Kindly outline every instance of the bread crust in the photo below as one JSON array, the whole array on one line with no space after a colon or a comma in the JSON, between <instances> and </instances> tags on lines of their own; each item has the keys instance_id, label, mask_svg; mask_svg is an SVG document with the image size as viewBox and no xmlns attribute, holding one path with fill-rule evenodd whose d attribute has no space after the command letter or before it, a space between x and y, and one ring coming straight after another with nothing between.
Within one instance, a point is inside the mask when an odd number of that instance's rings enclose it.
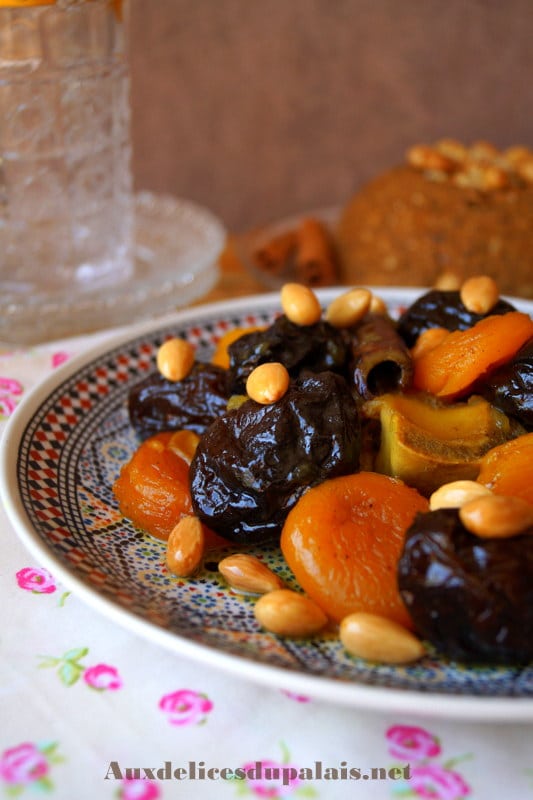
<instances>
[{"instance_id":1,"label":"bread crust","mask_svg":"<svg viewBox=\"0 0 533 800\"><path fill-rule=\"evenodd\" d=\"M490 275L497 281L502 293L529 298L533 298L533 183L512 184L502 189L487 192L456 185L452 180L436 180L426 173L407 164L396 167L380 175L361 188L348 203L341 214L337 232L342 282L361 285L433 286L443 273L455 273L460 281L474 275Z\"/></svg>"}]
</instances>

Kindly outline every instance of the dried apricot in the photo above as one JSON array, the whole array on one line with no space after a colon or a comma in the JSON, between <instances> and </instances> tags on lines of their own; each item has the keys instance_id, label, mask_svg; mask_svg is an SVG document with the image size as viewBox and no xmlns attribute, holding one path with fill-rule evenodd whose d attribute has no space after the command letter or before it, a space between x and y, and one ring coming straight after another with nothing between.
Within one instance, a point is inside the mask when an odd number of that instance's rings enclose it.
<instances>
[{"instance_id":1,"label":"dried apricot","mask_svg":"<svg viewBox=\"0 0 533 800\"><path fill-rule=\"evenodd\" d=\"M230 364L230 360L228 352L228 347L234 342L246 334L262 330L264 330L264 326L251 326L247 327L239 327L225 332L216 343L216 347L211 359L212 364L225 368L229 368Z\"/></svg>"},{"instance_id":2,"label":"dried apricot","mask_svg":"<svg viewBox=\"0 0 533 800\"><path fill-rule=\"evenodd\" d=\"M533 433L528 433L517 437L488 451L481 461L481 468L477 478L478 482L485 485L497 494L519 497L533 505L533 485L531 467L533 460Z\"/></svg>"},{"instance_id":3,"label":"dried apricot","mask_svg":"<svg viewBox=\"0 0 533 800\"><path fill-rule=\"evenodd\" d=\"M512 311L505 314L485 317L466 330L451 331L436 347L414 359L414 371L413 384L415 388L444 398L453 399L468 394L475 382L499 366L508 362L533 335L533 322L527 314L516 311Z\"/></svg>"},{"instance_id":4,"label":"dried apricot","mask_svg":"<svg viewBox=\"0 0 533 800\"><path fill-rule=\"evenodd\" d=\"M396 573L406 531L417 513L429 510L427 500L415 490L398 480L373 472L361 472L328 480L307 491L288 515L281 535L281 547L286 560L304 591L332 618L339 622L350 613L362 611L378 614L405 626L412 627L411 620L398 591Z\"/></svg>"},{"instance_id":5,"label":"dried apricot","mask_svg":"<svg viewBox=\"0 0 533 800\"><path fill-rule=\"evenodd\" d=\"M188 484L189 463L172 448L172 433L163 432L155 435L144 441L137 449L129 461L122 468L119 476L113 486L113 491L118 501L121 513L141 529L160 539L166 540L182 515L193 513Z\"/></svg>"},{"instance_id":6,"label":"dried apricot","mask_svg":"<svg viewBox=\"0 0 533 800\"><path fill-rule=\"evenodd\" d=\"M160 432L141 443L130 459L122 468L119 476L113 486L113 492L118 501L122 515L143 531L166 542L170 534L181 518L192 513L188 474L189 466L198 438L193 432L186 430L172 432ZM228 541L203 524L205 551L228 546Z\"/></svg>"}]
</instances>

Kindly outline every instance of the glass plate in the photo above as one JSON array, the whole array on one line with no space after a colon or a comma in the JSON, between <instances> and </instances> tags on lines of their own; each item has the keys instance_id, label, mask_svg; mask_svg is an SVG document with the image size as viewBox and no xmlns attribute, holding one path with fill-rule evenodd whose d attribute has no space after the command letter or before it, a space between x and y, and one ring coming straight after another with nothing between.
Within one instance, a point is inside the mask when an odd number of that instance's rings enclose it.
<instances>
[{"instance_id":1,"label":"glass plate","mask_svg":"<svg viewBox=\"0 0 533 800\"><path fill-rule=\"evenodd\" d=\"M69 291L28 296L4 293L0 299L0 341L29 344L129 324L133 319L140 320L158 316L199 299L212 288L219 276L218 259L226 240L226 230L219 220L208 210L189 201L170 196L141 192L135 196L134 272L122 282L99 290Z\"/></svg>"},{"instance_id":2,"label":"glass plate","mask_svg":"<svg viewBox=\"0 0 533 800\"><path fill-rule=\"evenodd\" d=\"M524 668L472 667L428 656L418 664L400 667L370 664L347 655L333 636L308 640L283 640L258 628L253 612L254 599L230 592L216 570L217 552L210 553L203 571L193 579L181 580L165 571L164 544L142 534L120 516L110 487L138 442L128 422L126 402L130 387L154 369L156 350L168 334L185 336L196 346L199 360L208 360L218 338L230 328L270 322L279 310L278 293L195 308L177 314L170 322L145 324L124 332L59 369L27 398L10 420L1 445L0 484L4 504L17 533L37 559L83 599L121 625L172 650L227 670L246 678L346 705L391 711L398 710L467 719L533 721L533 665ZM394 313L424 290L378 289ZM262 550L268 564L292 581L277 547ZM339 290L327 289L318 293L326 304ZM520 308L532 314L533 303L515 301Z\"/></svg>"}]
</instances>

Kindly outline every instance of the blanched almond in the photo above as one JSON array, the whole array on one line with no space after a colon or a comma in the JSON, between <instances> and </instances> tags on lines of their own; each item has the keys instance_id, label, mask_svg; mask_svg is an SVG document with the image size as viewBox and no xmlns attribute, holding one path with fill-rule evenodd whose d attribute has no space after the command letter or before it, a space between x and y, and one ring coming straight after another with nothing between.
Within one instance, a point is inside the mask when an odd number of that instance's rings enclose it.
<instances>
[{"instance_id":1,"label":"blanched almond","mask_svg":"<svg viewBox=\"0 0 533 800\"><path fill-rule=\"evenodd\" d=\"M436 148L428 145L420 144L411 147L407 153L407 160L410 165L416 168L426 170L435 170L445 172L450 172L454 170L456 166L456 160L450 157Z\"/></svg>"},{"instance_id":2,"label":"blanched almond","mask_svg":"<svg viewBox=\"0 0 533 800\"><path fill-rule=\"evenodd\" d=\"M303 326L308 326L316 323L320 320L322 312L319 300L313 290L303 284L295 283L286 283L282 288L280 294L280 300L282 309L287 318L295 324Z\"/></svg>"},{"instance_id":3,"label":"blanched almond","mask_svg":"<svg viewBox=\"0 0 533 800\"><path fill-rule=\"evenodd\" d=\"M187 341L178 337L166 340L159 348L156 357L158 369L162 376L171 381L179 381L184 379L188 375L194 364L195 358L195 351L192 345Z\"/></svg>"},{"instance_id":4,"label":"blanched almond","mask_svg":"<svg viewBox=\"0 0 533 800\"><path fill-rule=\"evenodd\" d=\"M202 561L205 547L203 527L199 519L193 515L182 517L170 534L167 542L166 563L169 570L179 577L188 577L195 573Z\"/></svg>"},{"instance_id":5,"label":"blanched almond","mask_svg":"<svg viewBox=\"0 0 533 800\"><path fill-rule=\"evenodd\" d=\"M298 638L312 636L324 628L328 621L326 616L317 604L308 597L288 589L277 589L262 596L255 605L255 616L260 625L269 631L278 635Z\"/></svg>"},{"instance_id":6,"label":"blanched almond","mask_svg":"<svg viewBox=\"0 0 533 800\"><path fill-rule=\"evenodd\" d=\"M343 645L350 654L363 659L371 661L392 664L399 664L408 663L418 660L424 655L425 651L422 643L415 635L399 624L379 615L363 612L356 612L349 615L342 620L340 626L340 638Z\"/></svg>"},{"instance_id":7,"label":"blanched almond","mask_svg":"<svg viewBox=\"0 0 533 800\"><path fill-rule=\"evenodd\" d=\"M388 315L388 308L385 300L381 297L372 293L369 311L371 313L383 315Z\"/></svg>"},{"instance_id":8,"label":"blanched almond","mask_svg":"<svg viewBox=\"0 0 533 800\"><path fill-rule=\"evenodd\" d=\"M259 403L265 405L276 402L282 398L286 393L290 383L290 377L287 369L281 362L266 362L254 368L248 377L246 383L246 388L247 394L250 398Z\"/></svg>"},{"instance_id":9,"label":"blanched almond","mask_svg":"<svg viewBox=\"0 0 533 800\"><path fill-rule=\"evenodd\" d=\"M448 270L441 272L434 282L434 288L443 291L450 291L459 290L461 285L461 279L455 272Z\"/></svg>"},{"instance_id":10,"label":"blanched almond","mask_svg":"<svg viewBox=\"0 0 533 800\"><path fill-rule=\"evenodd\" d=\"M432 493L429 499L430 506L430 510L436 510L442 508L460 508L468 502L479 497L484 496L491 495L491 491L484 485L472 480L458 480L444 484Z\"/></svg>"},{"instance_id":11,"label":"blanched almond","mask_svg":"<svg viewBox=\"0 0 533 800\"><path fill-rule=\"evenodd\" d=\"M519 534L533 527L533 506L521 498L501 495L492 494L472 500L461 507L459 514L461 521L467 530L482 538L508 538Z\"/></svg>"},{"instance_id":12,"label":"blanched almond","mask_svg":"<svg viewBox=\"0 0 533 800\"><path fill-rule=\"evenodd\" d=\"M325 319L332 325L337 328L347 328L353 326L364 317L370 308L372 298L372 294L367 288L354 288L333 299L326 310Z\"/></svg>"},{"instance_id":13,"label":"blanched almond","mask_svg":"<svg viewBox=\"0 0 533 800\"><path fill-rule=\"evenodd\" d=\"M460 291L460 297L463 304L468 311L478 314L485 314L489 313L499 300L500 295L498 286L496 282L491 276L484 275L470 277L462 285Z\"/></svg>"},{"instance_id":14,"label":"blanched almond","mask_svg":"<svg viewBox=\"0 0 533 800\"><path fill-rule=\"evenodd\" d=\"M263 594L283 587L283 580L256 557L248 554L233 554L219 561L218 569L231 587L237 591L252 594Z\"/></svg>"}]
</instances>

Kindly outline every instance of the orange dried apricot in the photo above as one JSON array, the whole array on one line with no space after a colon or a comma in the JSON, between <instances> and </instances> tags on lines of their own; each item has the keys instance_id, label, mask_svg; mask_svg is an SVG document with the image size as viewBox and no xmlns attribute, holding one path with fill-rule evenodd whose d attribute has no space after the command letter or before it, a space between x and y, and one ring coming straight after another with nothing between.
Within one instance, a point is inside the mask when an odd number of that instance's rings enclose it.
<instances>
[{"instance_id":1,"label":"orange dried apricot","mask_svg":"<svg viewBox=\"0 0 533 800\"><path fill-rule=\"evenodd\" d=\"M481 460L481 466L477 481L491 489L493 493L509 496L519 497L533 505L533 482L532 477L533 451L533 432L525 434L489 450Z\"/></svg>"},{"instance_id":2,"label":"orange dried apricot","mask_svg":"<svg viewBox=\"0 0 533 800\"><path fill-rule=\"evenodd\" d=\"M452 399L466 395L480 378L494 369L510 360L533 335L533 320L525 313L513 311L500 316L491 316L483 318L469 329L450 332L435 347L413 359L414 369L413 384L414 388L444 398Z\"/></svg>"},{"instance_id":3,"label":"orange dried apricot","mask_svg":"<svg viewBox=\"0 0 533 800\"><path fill-rule=\"evenodd\" d=\"M262 330L264 330L264 326L251 326L247 327L240 327L230 330L223 334L217 342L210 363L227 369L230 365L230 361L228 351L229 346L246 334Z\"/></svg>"},{"instance_id":4,"label":"orange dried apricot","mask_svg":"<svg viewBox=\"0 0 533 800\"><path fill-rule=\"evenodd\" d=\"M118 501L121 513L142 530L158 538L166 540L182 515L193 513L188 483L189 463L172 448L171 442L173 434L169 432L158 433L141 443L130 459L122 468L119 476L113 486L113 491Z\"/></svg>"},{"instance_id":5,"label":"orange dried apricot","mask_svg":"<svg viewBox=\"0 0 533 800\"><path fill-rule=\"evenodd\" d=\"M362 472L328 480L306 492L289 514L282 531L281 546L284 557L304 591L337 623L350 613L364 611L380 615L408 627L413 625L398 590L396 573L406 531L417 513L428 511L428 501L414 489L396 479L373 472Z\"/></svg>"},{"instance_id":6,"label":"orange dried apricot","mask_svg":"<svg viewBox=\"0 0 533 800\"><path fill-rule=\"evenodd\" d=\"M160 432L141 443L130 459L122 468L119 476L112 487L122 515L143 531L166 542L170 534L181 518L192 513L192 506L188 476L189 466L198 438L193 432L183 430L174 432ZM228 546L227 541L203 524L205 551Z\"/></svg>"},{"instance_id":7,"label":"orange dried apricot","mask_svg":"<svg viewBox=\"0 0 533 800\"><path fill-rule=\"evenodd\" d=\"M173 450L189 464L193 457L200 439L200 437L194 431L183 429L173 432L166 446Z\"/></svg>"}]
</instances>

